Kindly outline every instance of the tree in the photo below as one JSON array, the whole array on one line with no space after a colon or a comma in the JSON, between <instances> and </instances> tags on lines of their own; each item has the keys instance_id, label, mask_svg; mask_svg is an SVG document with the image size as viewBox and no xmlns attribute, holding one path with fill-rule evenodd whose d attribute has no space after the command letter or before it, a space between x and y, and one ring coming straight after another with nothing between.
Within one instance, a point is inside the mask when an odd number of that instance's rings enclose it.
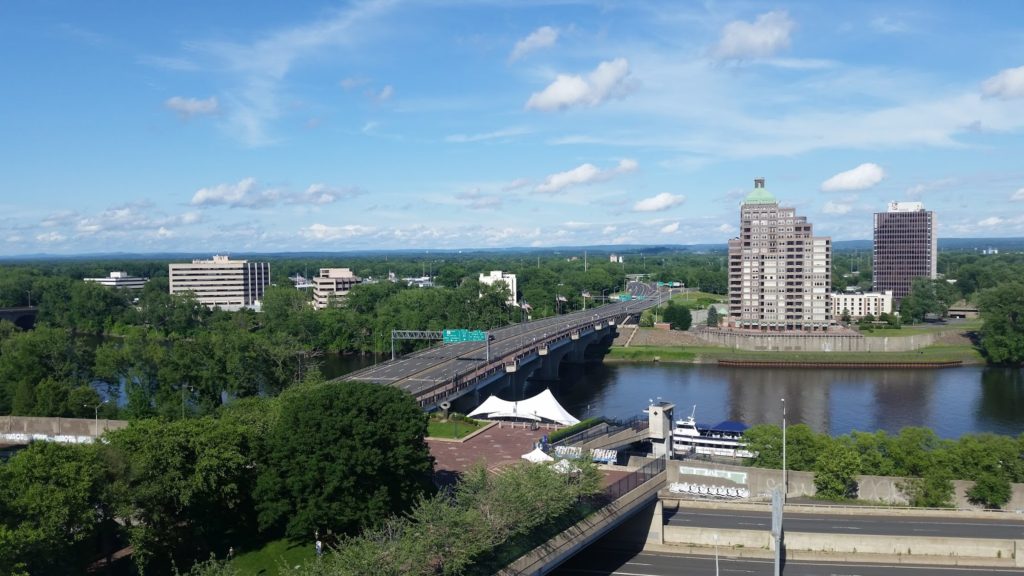
<instances>
[{"instance_id":1,"label":"tree","mask_svg":"<svg viewBox=\"0 0 1024 576\"><path fill-rule=\"evenodd\" d=\"M719 317L717 309L714 305L708 306L707 322L707 326L712 327L719 327Z\"/></svg>"},{"instance_id":2,"label":"tree","mask_svg":"<svg viewBox=\"0 0 1024 576\"><path fill-rule=\"evenodd\" d=\"M782 433L780 427L769 424L759 424L749 428L744 432L743 439L750 451L756 455L751 464L758 467L781 469L782 464Z\"/></svg>"},{"instance_id":3,"label":"tree","mask_svg":"<svg viewBox=\"0 0 1024 576\"><path fill-rule=\"evenodd\" d=\"M351 534L380 524L388 515L404 511L430 490L433 461L424 439L427 429L427 418L413 398L404 391L371 383L349 382L299 386L282 393L279 415L268 440L255 493L261 528L282 528L291 538L307 538L317 529L320 533Z\"/></svg>"},{"instance_id":4,"label":"tree","mask_svg":"<svg viewBox=\"0 0 1024 576\"><path fill-rule=\"evenodd\" d=\"M55 574L84 573L95 554L94 543L103 523L112 521L105 493L106 480L104 468L97 456L95 446L34 443L14 456L7 464L0 463L0 574Z\"/></svg>"},{"instance_id":5,"label":"tree","mask_svg":"<svg viewBox=\"0 0 1024 576\"><path fill-rule=\"evenodd\" d=\"M942 317L946 315L949 306L957 300L958 296L957 289L950 284L943 280L931 280L927 278L916 278L912 281L910 293L900 301L900 316L914 322L922 322L926 316L931 315Z\"/></svg>"},{"instance_id":6,"label":"tree","mask_svg":"<svg viewBox=\"0 0 1024 576\"><path fill-rule=\"evenodd\" d=\"M947 469L937 466L928 470L922 478L909 478L899 483L898 487L907 497L911 505L917 507L927 507L931 508L951 506L954 489L951 477Z\"/></svg>"},{"instance_id":7,"label":"tree","mask_svg":"<svg viewBox=\"0 0 1024 576\"><path fill-rule=\"evenodd\" d=\"M815 464L814 482L818 496L828 499L846 499L856 497L858 487L856 475L860 473L861 463L859 454L849 442L844 439L836 439L831 441L827 449L821 453Z\"/></svg>"},{"instance_id":8,"label":"tree","mask_svg":"<svg viewBox=\"0 0 1024 576\"><path fill-rule=\"evenodd\" d=\"M228 543L250 537L255 530L254 508L250 496L255 480L255 456L250 447L250 431L237 422L207 417L167 422L153 419L135 421L127 428L107 433L108 443L104 455L118 478L114 488L118 495L119 515L126 524L135 562L143 573L168 573L172 563L186 567L215 550L226 550Z\"/></svg>"},{"instance_id":9,"label":"tree","mask_svg":"<svg viewBox=\"0 0 1024 576\"><path fill-rule=\"evenodd\" d=\"M692 321L692 316L690 310L684 306L677 306L670 301L664 312L664 321L670 324L671 330L677 330L684 331L690 328Z\"/></svg>"},{"instance_id":10,"label":"tree","mask_svg":"<svg viewBox=\"0 0 1024 576\"><path fill-rule=\"evenodd\" d=\"M968 500L973 503L982 505L988 508L1000 508L1008 502L1012 494L1010 482L1006 475L992 470L980 476L973 487L967 492Z\"/></svg>"},{"instance_id":11,"label":"tree","mask_svg":"<svg viewBox=\"0 0 1024 576\"><path fill-rule=\"evenodd\" d=\"M981 347L989 363L1016 365L1024 364L1024 283L1017 281L1000 284L982 292L977 299L984 323L981 329Z\"/></svg>"}]
</instances>

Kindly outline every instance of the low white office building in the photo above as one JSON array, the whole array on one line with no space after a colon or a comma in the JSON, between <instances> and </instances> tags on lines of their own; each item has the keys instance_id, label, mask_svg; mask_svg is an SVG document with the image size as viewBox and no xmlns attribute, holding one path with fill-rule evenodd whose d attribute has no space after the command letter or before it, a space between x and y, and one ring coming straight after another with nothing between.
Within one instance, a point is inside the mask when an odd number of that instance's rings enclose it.
<instances>
[{"instance_id":1,"label":"low white office building","mask_svg":"<svg viewBox=\"0 0 1024 576\"><path fill-rule=\"evenodd\" d=\"M499 271L492 271L488 274L479 274L479 282L482 284L493 285L497 282L504 282L510 291L510 295L508 303L513 306L517 305L516 297L517 293L517 278L515 274L507 273Z\"/></svg>"},{"instance_id":2,"label":"low white office building","mask_svg":"<svg viewBox=\"0 0 1024 576\"><path fill-rule=\"evenodd\" d=\"M109 273L109 277L95 278L84 278L83 281L96 283L104 286L117 288L132 289L142 289L148 280L148 278L130 276L127 272L121 271L114 271Z\"/></svg>"}]
</instances>

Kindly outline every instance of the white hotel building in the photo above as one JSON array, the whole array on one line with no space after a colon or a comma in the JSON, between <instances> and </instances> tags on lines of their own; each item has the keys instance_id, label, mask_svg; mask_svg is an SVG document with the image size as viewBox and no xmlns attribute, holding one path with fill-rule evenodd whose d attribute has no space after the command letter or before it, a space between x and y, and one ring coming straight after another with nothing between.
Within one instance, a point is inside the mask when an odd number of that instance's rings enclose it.
<instances>
[{"instance_id":1,"label":"white hotel building","mask_svg":"<svg viewBox=\"0 0 1024 576\"><path fill-rule=\"evenodd\" d=\"M848 314L851 319L858 319L870 315L877 319L883 313L891 313L893 304L893 292L888 290L883 292L859 293L845 293L833 292L830 297L832 315L837 320Z\"/></svg>"},{"instance_id":2,"label":"white hotel building","mask_svg":"<svg viewBox=\"0 0 1024 576\"><path fill-rule=\"evenodd\" d=\"M209 307L219 307L225 310L238 310L242 308L258 308L261 304L265 288L270 282L270 270L268 262L251 262L244 260L232 260L227 256L216 255L210 260L194 260L190 263L179 263L169 264L169 290L171 294L192 292L199 302Z\"/></svg>"},{"instance_id":3,"label":"white hotel building","mask_svg":"<svg viewBox=\"0 0 1024 576\"><path fill-rule=\"evenodd\" d=\"M352 287L362 282L362 278L355 276L349 268L320 268L318 276L311 280L313 287L313 304L315 309L323 309L329 306L331 299L347 295Z\"/></svg>"}]
</instances>

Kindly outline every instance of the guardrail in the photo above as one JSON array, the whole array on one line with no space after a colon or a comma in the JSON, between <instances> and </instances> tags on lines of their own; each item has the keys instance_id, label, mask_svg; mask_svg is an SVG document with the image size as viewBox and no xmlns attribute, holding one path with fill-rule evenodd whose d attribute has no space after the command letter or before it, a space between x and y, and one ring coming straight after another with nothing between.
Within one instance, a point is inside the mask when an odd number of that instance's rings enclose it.
<instances>
[{"instance_id":1,"label":"guardrail","mask_svg":"<svg viewBox=\"0 0 1024 576\"><path fill-rule=\"evenodd\" d=\"M614 501L623 495L633 490L652 479L652 478L665 471L666 463L664 459L659 458L648 463L639 469L631 473L605 489L605 495Z\"/></svg>"}]
</instances>

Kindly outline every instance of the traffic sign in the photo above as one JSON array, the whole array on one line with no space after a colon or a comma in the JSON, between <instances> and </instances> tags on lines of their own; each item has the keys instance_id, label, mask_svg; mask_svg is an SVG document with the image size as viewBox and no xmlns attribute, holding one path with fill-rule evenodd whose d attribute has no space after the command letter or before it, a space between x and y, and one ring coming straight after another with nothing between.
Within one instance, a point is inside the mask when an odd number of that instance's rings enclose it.
<instances>
[{"instance_id":1,"label":"traffic sign","mask_svg":"<svg viewBox=\"0 0 1024 576\"><path fill-rule=\"evenodd\" d=\"M445 329L442 333L444 344L453 343L479 341L484 341L488 338L486 331L461 329Z\"/></svg>"}]
</instances>

